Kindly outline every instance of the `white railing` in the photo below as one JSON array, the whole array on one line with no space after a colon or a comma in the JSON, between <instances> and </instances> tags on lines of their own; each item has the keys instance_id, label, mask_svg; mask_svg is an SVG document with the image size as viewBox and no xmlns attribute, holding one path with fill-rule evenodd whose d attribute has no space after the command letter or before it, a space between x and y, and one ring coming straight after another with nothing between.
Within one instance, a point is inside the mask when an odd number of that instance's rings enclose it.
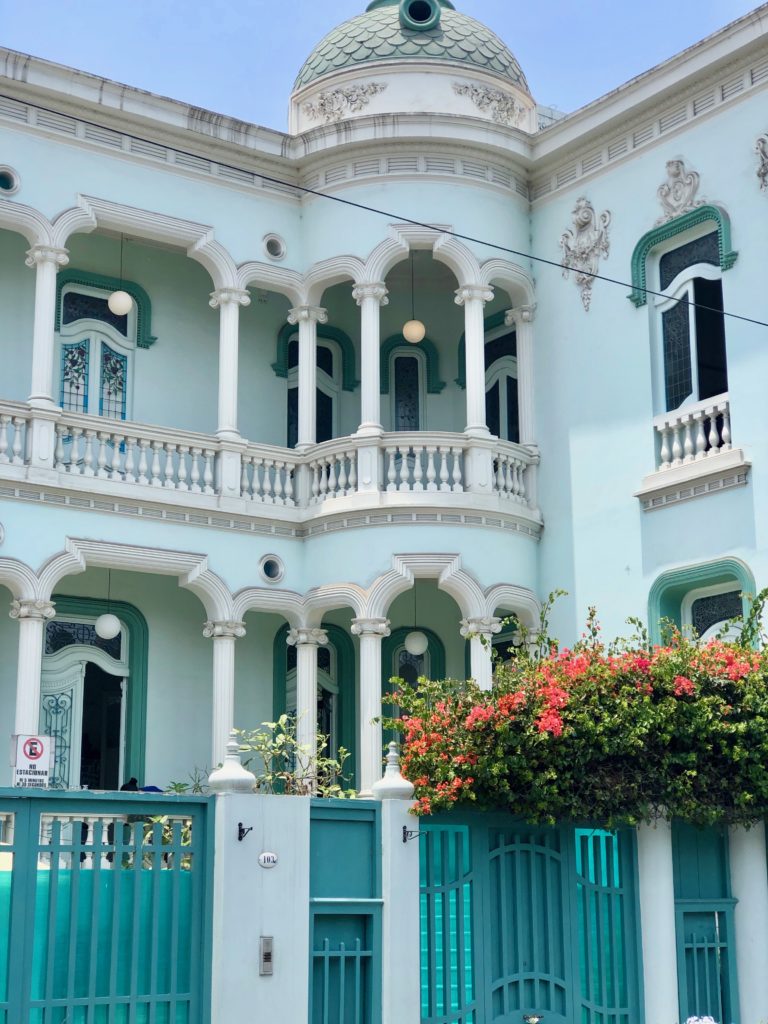
<instances>
[{"instance_id":1,"label":"white railing","mask_svg":"<svg viewBox=\"0 0 768 1024\"><path fill-rule=\"evenodd\" d=\"M206 435L183 434L180 440L180 432L104 419L65 413L56 424L55 469L72 475L193 493L214 494L214 463L217 447Z\"/></svg>"},{"instance_id":2,"label":"white railing","mask_svg":"<svg viewBox=\"0 0 768 1024\"><path fill-rule=\"evenodd\" d=\"M385 490L389 492L461 492L465 491L464 456L467 440L463 435L434 435L397 433L385 435L383 443L386 458L385 467Z\"/></svg>"},{"instance_id":3,"label":"white railing","mask_svg":"<svg viewBox=\"0 0 768 1024\"><path fill-rule=\"evenodd\" d=\"M334 499L356 493L358 480L357 449L351 445L349 437L343 439L327 442L316 448L308 459L309 485L308 504L313 505L320 504L327 499Z\"/></svg>"},{"instance_id":4,"label":"white railing","mask_svg":"<svg viewBox=\"0 0 768 1024\"><path fill-rule=\"evenodd\" d=\"M280 449L271 449L265 446L248 445L242 457L241 480L241 496L251 501L267 505L277 505L291 507L296 504L295 479L297 464L296 458L287 458L288 451Z\"/></svg>"},{"instance_id":5,"label":"white railing","mask_svg":"<svg viewBox=\"0 0 768 1024\"><path fill-rule=\"evenodd\" d=\"M654 419L654 427L658 441L657 448L657 468L662 471L704 460L719 453L731 450L731 426L728 394L722 394L664 414Z\"/></svg>"},{"instance_id":6,"label":"white railing","mask_svg":"<svg viewBox=\"0 0 768 1024\"><path fill-rule=\"evenodd\" d=\"M534 461L530 455L518 446L508 442L499 442L493 450L494 490L501 498L524 505L529 505L529 498L526 478L527 471Z\"/></svg>"},{"instance_id":7,"label":"white railing","mask_svg":"<svg viewBox=\"0 0 768 1024\"><path fill-rule=\"evenodd\" d=\"M26 431L30 413L26 406L14 403L0 403L0 464L8 464L21 466L25 464L26 440Z\"/></svg>"}]
</instances>

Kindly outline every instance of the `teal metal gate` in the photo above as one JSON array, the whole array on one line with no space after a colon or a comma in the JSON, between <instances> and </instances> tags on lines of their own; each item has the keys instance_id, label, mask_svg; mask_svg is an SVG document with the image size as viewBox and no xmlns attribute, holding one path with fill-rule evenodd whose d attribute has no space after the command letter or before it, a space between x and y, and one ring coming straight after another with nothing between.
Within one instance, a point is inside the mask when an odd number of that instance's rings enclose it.
<instances>
[{"instance_id":1,"label":"teal metal gate","mask_svg":"<svg viewBox=\"0 0 768 1024\"><path fill-rule=\"evenodd\" d=\"M149 798L144 795L81 795L5 790L0 791L0 1024L206 1024L210 1019L210 937L209 933L211 805L207 798Z\"/></svg>"},{"instance_id":2,"label":"teal metal gate","mask_svg":"<svg viewBox=\"0 0 768 1024\"><path fill-rule=\"evenodd\" d=\"M637 1024L642 1018L634 833L570 827L536 828L521 825L502 815L475 815L422 824L421 857L422 987L422 1021L426 1024L519 1024L525 1014L543 1014L546 1024Z\"/></svg>"}]
</instances>

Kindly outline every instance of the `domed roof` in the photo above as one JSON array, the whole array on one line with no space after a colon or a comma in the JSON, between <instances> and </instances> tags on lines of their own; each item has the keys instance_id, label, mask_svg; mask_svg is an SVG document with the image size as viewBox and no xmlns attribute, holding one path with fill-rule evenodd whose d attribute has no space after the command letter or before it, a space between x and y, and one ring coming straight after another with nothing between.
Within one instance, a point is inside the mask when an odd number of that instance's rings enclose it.
<instances>
[{"instance_id":1,"label":"domed roof","mask_svg":"<svg viewBox=\"0 0 768 1024\"><path fill-rule=\"evenodd\" d=\"M445 61L493 73L504 77L526 93L530 93L525 77L515 57L499 37L480 22L455 10L451 0L378 0L373 0L364 13L343 23L329 33L314 49L301 69L294 84L295 91L328 74L359 65L389 60ZM423 26L406 27L408 19L401 16L401 9L408 6L413 7L434 7L434 13ZM436 27L427 27L436 20Z\"/></svg>"}]
</instances>

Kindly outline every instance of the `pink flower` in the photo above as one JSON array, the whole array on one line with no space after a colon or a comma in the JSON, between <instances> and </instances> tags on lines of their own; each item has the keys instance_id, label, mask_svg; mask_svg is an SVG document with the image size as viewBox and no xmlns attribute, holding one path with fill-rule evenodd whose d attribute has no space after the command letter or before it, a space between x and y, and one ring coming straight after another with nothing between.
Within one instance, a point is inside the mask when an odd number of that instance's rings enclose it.
<instances>
[{"instance_id":1,"label":"pink flower","mask_svg":"<svg viewBox=\"0 0 768 1024\"><path fill-rule=\"evenodd\" d=\"M675 676L674 685L674 693L676 697L691 696L695 693L695 685L693 681L688 678L681 675Z\"/></svg>"}]
</instances>

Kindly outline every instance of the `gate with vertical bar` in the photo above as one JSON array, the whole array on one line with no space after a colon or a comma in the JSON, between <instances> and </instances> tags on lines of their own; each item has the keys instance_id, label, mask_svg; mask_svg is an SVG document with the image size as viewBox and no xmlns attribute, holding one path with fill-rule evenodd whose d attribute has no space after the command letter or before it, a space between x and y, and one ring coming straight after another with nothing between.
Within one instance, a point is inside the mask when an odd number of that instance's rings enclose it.
<instances>
[{"instance_id":1,"label":"gate with vertical bar","mask_svg":"<svg viewBox=\"0 0 768 1024\"><path fill-rule=\"evenodd\" d=\"M549 828L527 826L501 814L452 815L421 822L422 1012L422 1024L521 1024L525 1015L543 1015L545 1024L638 1024L643 1019L637 906L634 832L564 826Z\"/></svg>"},{"instance_id":2,"label":"gate with vertical bar","mask_svg":"<svg viewBox=\"0 0 768 1024\"><path fill-rule=\"evenodd\" d=\"M143 794L70 794L0 790L0 1024L206 1024L210 1019L210 921L212 802L207 798L149 797Z\"/></svg>"}]
</instances>

